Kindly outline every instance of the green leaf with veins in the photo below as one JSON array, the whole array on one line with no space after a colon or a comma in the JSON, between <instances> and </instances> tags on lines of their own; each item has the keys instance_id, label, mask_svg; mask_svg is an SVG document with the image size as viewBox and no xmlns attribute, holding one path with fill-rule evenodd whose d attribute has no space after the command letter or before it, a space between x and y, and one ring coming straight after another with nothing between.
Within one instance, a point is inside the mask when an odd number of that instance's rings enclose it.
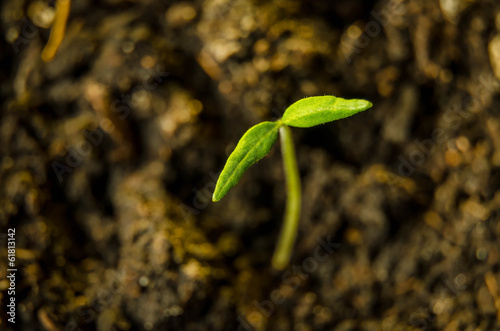
<instances>
[{"instance_id":1,"label":"green leaf with veins","mask_svg":"<svg viewBox=\"0 0 500 331\"><path fill-rule=\"evenodd\" d=\"M234 150L229 157L218 179L212 199L214 201L218 201L225 196L228 191L237 184L247 169L252 165L267 155L273 145L277 139L279 128L282 123L278 122L263 122L254 126L247 131L240 140Z\"/></svg>"},{"instance_id":2,"label":"green leaf with veins","mask_svg":"<svg viewBox=\"0 0 500 331\"><path fill-rule=\"evenodd\" d=\"M359 99L353 99L349 100L332 96L316 96L302 99L296 102L286 109L282 119L282 122L287 125L294 127L306 128L348 117L372 107L372 103L368 101Z\"/></svg>"}]
</instances>

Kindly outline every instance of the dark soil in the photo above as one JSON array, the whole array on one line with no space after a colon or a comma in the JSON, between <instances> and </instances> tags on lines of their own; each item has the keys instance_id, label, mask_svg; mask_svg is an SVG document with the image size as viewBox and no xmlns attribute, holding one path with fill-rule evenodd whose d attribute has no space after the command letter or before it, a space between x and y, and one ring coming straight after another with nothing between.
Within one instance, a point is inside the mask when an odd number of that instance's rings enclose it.
<instances>
[{"instance_id":1,"label":"dark soil","mask_svg":"<svg viewBox=\"0 0 500 331\"><path fill-rule=\"evenodd\" d=\"M224 0L183 2L165 1L73 1L64 39L53 61L42 62L40 55L51 33L42 4L29 0L8 0L1 3L0 76L0 202L1 250L0 254L1 330L408 330L500 330L500 3L495 0L277 1ZM302 182L303 208L300 229L290 267L280 273L269 267L281 225L286 196L279 148L250 169L239 184L218 204L210 201L218 172L244 131L259 122L278 118L286 107L301 97L327 94L371 100L375 107L353 117L314 128L293 130ZM15 228L15 295L9 295L7 231ZM8 322L7 305L13 297L16 305L15 324Z\"/></svg>"}]
</instances>

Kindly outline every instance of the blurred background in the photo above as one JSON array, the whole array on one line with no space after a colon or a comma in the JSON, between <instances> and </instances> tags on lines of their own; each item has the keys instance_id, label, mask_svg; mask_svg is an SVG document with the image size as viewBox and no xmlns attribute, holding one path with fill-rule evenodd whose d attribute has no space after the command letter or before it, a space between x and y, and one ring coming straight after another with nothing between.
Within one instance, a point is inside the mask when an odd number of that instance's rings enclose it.
<instances>
[{"instance_id":1,"label":"blurred background","mask_svg":"<svg viewBox=\"0 0 500 331\"><path fill-rule=\"evenodd\" d=\"M500 330L500 98L500 3L493 0L267 1L231 0L157 1L7 0L1 3L0 74L0 242L0 286L2 301L0 330L437 330ZM245 130L259 122L279 118L288 105L303 97L324 94L371 100L375 107L350 118L309 129L293 129L303 192L303 208L299 233L290 267L279 273L269 266L281 225L286 198L281 156L277 147L249 171L227 197L215 204L210 200L219 171ZM8 295L7 247L8 229L16 229L15 296ZM14 296L16 304L16 324L9 323L6 306Z\"/></svg>"}]
</instances>

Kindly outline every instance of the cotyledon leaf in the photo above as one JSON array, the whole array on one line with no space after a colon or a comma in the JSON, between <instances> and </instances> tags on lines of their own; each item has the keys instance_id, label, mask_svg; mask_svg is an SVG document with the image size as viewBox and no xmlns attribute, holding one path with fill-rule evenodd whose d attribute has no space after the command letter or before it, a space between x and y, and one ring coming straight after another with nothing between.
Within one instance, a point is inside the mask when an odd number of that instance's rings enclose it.
<instances>
[{"instance_id":1,"label":"cotyledon leaf","mask_svg":"<svg viewBox=\"0 0 500 331\"><path fill-rule=\"evenodd\" d=\"M302 99L296 102L287 108L282 118L282 122L287 125L294 127L306 128L329 122L351 116L359 112L363 111L372 107L372 103L366 100L354 99L345 99L332 96L316 96Z\"/></svg>"},{"instance_id":2,"label":"cotyledon leaf","mask_svg":"<svg viewBox=\"0 0 500 331\"><path fill-rule=\"evenodd\" d=\"M267 155L267 154L277 139L280 123L278 122L263 122L250 128L243 136L238 143L236 147L229 157L218 179L212 199L214 201L218 201L224 197L229 190L237 184L247 169L252 165Z\"/></svg>"}]
</instances>

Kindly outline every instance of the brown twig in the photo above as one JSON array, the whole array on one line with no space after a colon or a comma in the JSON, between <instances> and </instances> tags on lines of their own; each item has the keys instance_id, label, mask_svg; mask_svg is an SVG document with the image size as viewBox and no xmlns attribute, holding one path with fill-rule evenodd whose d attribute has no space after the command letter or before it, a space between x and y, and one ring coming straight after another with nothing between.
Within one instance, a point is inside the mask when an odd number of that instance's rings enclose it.
<instances>
[{"instance_id":1,"label":"brown twig","mask_svg":"<svg viewBox=\"0 0 500 331\"><path fill-rule=\"evenodd\" d=\"M54 57L63 39L66 27L67 20L69 15L71 2L70 0L58 0L56 3L56 12L49 39L43 51L41 56L43 61L47 62L51 61Z\"/></svg>"}]
</instances>

